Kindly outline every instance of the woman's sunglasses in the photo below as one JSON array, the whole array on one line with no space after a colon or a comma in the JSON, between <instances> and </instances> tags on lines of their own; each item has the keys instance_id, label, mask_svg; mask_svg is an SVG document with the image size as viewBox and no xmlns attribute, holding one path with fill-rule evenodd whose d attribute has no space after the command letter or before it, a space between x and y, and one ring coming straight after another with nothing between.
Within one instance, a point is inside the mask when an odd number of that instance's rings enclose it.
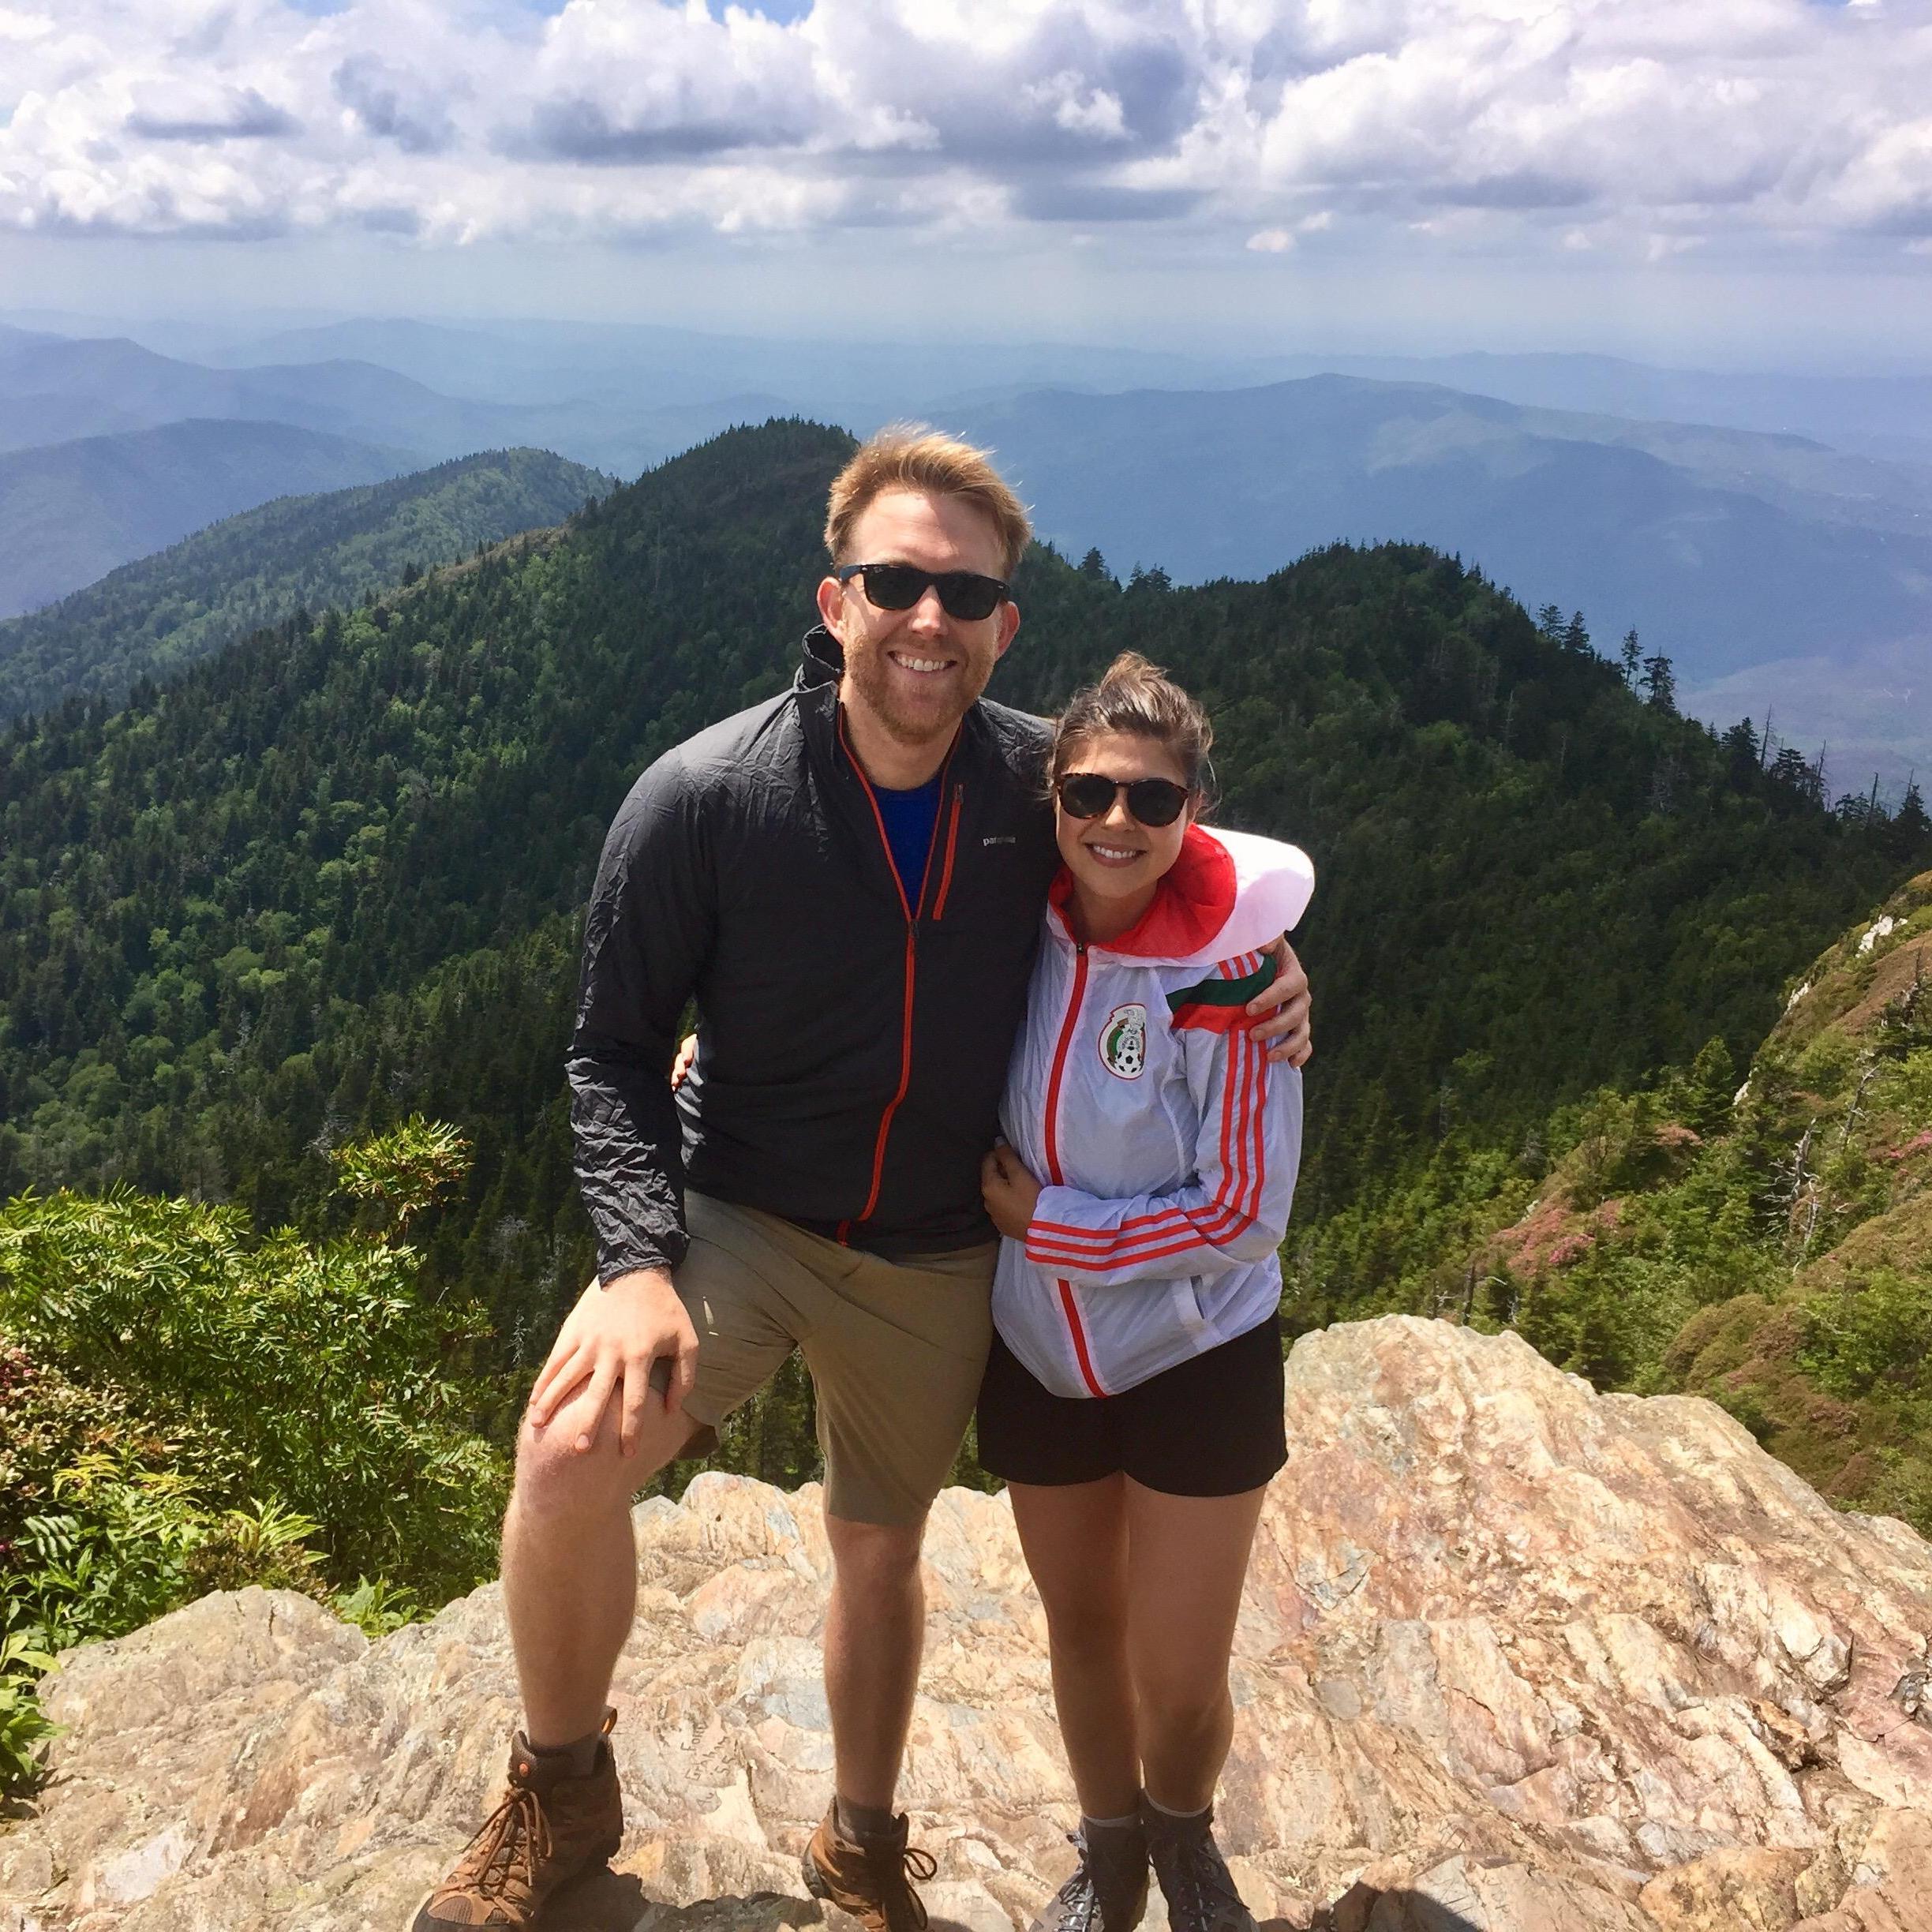
<instances>
[{"instance_id":1,"label":"woman's sunglasses","mask_svg":"<svg viewBox=\"0 0 1932 1932\"><path fill-rule=\"evenodd\" d=\"M863 579L867 599L878 609L895 612L908 610L917 604L929 586L936 590L943 610L956 620L973 621L987 618L1009 594L1009 586L1002 580L968 571L929 572L903 563L853 564L837 567L832 574L843 585L856 576Z\"/></svg>"},{"instance_id":2,"label":"woman's sunglasses","mask_svg":"<svg viewBox=\"0 0 1932 1932\"><path fill-rule=\"evenodd\" d=\"M1140 824L1151 829L1163 828L1176 822L1191 796L1186 787L1158 777L1121 781L1095 773L1073 772L1061 775L1054 785L1061 807L1069 817L1085 822L1110 811L1117 797L1124 792L1129 814Z\"/></svg>"}]
</instances>

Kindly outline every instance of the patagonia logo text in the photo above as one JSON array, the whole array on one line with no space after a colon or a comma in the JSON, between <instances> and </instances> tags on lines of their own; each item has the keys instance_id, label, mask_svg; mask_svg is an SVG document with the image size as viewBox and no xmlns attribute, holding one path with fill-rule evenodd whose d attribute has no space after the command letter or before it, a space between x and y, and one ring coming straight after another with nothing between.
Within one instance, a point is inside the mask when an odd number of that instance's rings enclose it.
<instances>
[{"instance_id":1,"label":"patagonia logo text","mask_svg":"<svg viewBox=\"0 0 1932 1932\"><path fill-rule=\"evenodd\" d=\"M1002 846L1011 846L1017 844L1016 835L992 835L983 837L982 842L983 847Z\"/></svg>"}]
</instances>

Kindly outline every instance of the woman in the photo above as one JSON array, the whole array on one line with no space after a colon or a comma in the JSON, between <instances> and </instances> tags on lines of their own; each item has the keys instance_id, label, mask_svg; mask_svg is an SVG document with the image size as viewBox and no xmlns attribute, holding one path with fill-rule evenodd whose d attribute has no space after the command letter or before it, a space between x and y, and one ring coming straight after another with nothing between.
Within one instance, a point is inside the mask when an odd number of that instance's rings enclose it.
<instances>
[{"instance_id":1,"label":"woman","mask_svg":"<svg viewBox=\"0 0 1932 1932\"><path fill-rule=\"evenodd\" d=\"M1279 1258L1300 1151L1300 1076L1267 1063L1244 1005L1274 973L1261 948L1298 919L1313 887L1310 862L1291 846L1200 827L1211 729L1201 709L1155 666L1129 653L1073 700L1056 728L1049 764L1061 859L1002 1114L1007 1142L987 1158L983 1191L1003 1240L993 1301L997 1332L978 1410L981 1463L1009 1483L1017 1527L1046 1613L1055 1701L1082 1811L1078 1869L1049 1906L1035 1932L1129 1932L1144 1911L1150 1861L1177 1932L1251 1932L1253 1925L1211 1837L1212 1796L1232 1734L1227 1668L1242 1583L1267 1482L1285 1462Z\"/></svg>"}]
</instances>

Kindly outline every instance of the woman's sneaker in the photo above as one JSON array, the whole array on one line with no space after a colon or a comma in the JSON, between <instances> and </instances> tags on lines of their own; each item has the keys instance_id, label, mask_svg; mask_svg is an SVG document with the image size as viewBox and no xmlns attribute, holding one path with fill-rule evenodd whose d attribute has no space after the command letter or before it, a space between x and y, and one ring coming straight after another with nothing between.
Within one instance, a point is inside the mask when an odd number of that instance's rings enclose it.
<instances>
[{"instance_id":1,"label":"woman's sneaker","mask_svg":"<svg viewBox=\"0 0 1932 1932\"><path fill-rule=\"evenodd\" d=\"M1031 1932L1133 1932L1144 1914L1148 1892L1148 1839L1142 1822L1138 1819L1123 1825L1087 1825L1069 1837L1080 1855L1075 1872L1061 1886L1032 1926Z\"/></svg>"},{"instance_id":2,"label":"woman's sneaker","mask_svg":"<svg viewBox=\"0 0 1932 1932\"><path fill-rule=\"evenodd\" d=\"M623 1829L622 1800L608 1734L616 1718L608 1712L597 1743L594 1765L587 1774L574 1774L568 1764L532 1752L519 1733L511 1752L507 1794L479 1830L446 1879L433 1890L413 1921L411 1932L447 1932L459 1927L528 1928L533 1925L550 1896L567 1882L608 1860L619 1849Z\"/></svg>"},{"instance_id":3,"label":"woman's sneaker","mask_svg":"<svg viewBox=\"0 0 1932 1932\"><path fill-rule=\"evenodd\" d=\"M1147 1829L1150 1861L1168 1906L1170 1932L1256 1932L1256 1922L1243 1902L1211 1834L1212 1807L1188 1818L1176 1818L1144 1802L1142 1816Z\"/></svg>"},{"instance_id":4,"label":"woman's sneaker","mask_svg":"<svg viewBox=\"0 0 1932 1932\"><path fill-rule=\"evenodd\" d=\"M898 1815L890 1833L856 1838L846 1837L840 1829L836 1799L811 1840L802 1860L802 1878L813 1896L833 1904L859 1919L869 1932L923 1932L928 1923L927 1911L910 1881L913 1878L926 1881L936 1875L937 1862L930 1853L908 1845L908 1818Z\"/></svg>"}]
</instances>

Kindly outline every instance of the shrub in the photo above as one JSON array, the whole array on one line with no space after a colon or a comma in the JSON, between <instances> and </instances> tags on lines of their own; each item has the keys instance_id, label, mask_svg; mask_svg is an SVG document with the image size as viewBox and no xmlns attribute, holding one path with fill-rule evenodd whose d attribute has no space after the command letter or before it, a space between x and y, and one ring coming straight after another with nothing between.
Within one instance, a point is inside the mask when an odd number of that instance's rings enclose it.
<instances>
[{"instance_id":1,"label":"shrub","mask_svg":"<svg viewBox=\"0 0 1932 1932\"><path fill-rule=\"evenodd\" d=\"M271 1503L310 1520L325 1573L346 1584L361 1575L384 1575L440 1600L491 1573L505 1486L504 1458L468 1428L475 1403L455 1364L482 1330L469 1311L419 1300L414 1290L414 1251L399 1241L358 1234L310 1245L287 1230L254 1240L236 1210L119 1192L103 1199L25 1196L0 1209L0 1325L77 1383L111 1383L219 1437L245 1475L219 1502L227 1508ZM400 1178L390 1198L414 1199Z\"/></svg>"},{"instance_id":2,"label":"shrub","mask_svg":"<svg viewBox=\"0 0 1932 1932\"><path fill-rule=\"evenodd\" d=\"M32 1683L56 1649L129 1630L208 1591L252 1584L303 1590L377 1636L491 1574L507 1473L504 1458L470 1426L479 1399L462 1365L482 1329L472 1313L416 1294L417 1254L399 1238L407 1219L462 1171L462 1144L449 1130L415 1121L343 1157L343 1191L364 1204L358 1232L312 1244L284 1230L257 1238L234 1210L120 1191L103 1198L24 1196L0 1207L0 1792L32 1788L49 1728L34 1702Z\"/></svg>"}]
</instances>

